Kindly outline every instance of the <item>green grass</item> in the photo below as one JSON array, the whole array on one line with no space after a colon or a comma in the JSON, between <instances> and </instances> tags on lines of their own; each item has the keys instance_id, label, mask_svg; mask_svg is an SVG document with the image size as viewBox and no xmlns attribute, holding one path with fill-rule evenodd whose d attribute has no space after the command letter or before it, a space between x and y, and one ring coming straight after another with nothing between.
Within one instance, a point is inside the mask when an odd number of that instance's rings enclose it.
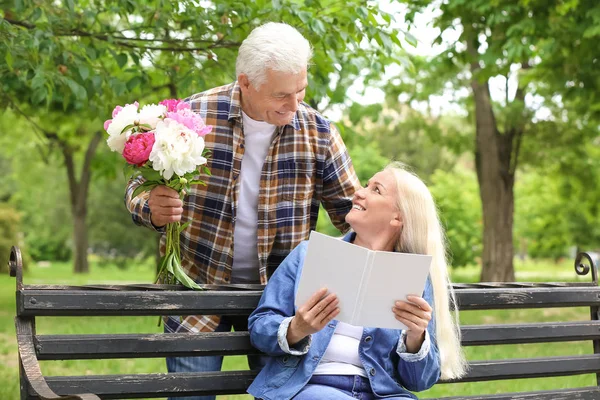
<instances>
[{"instance_id":1,"label":"green grass","mask_svg":"<svg viewBox=\"0 0 600 400\"><path fill-rule=\"evenodd\" d=\"M31 266L24 279L26 284L49 283L58 284L127 283L152 281L153 273L150 264L133 266L126 270L121 270L112 265L103 266L93 261L90 274L83 276L72 276L70 263L54 263L49 267ZM0 278L0 399L18 399L18 357L14 326L15 304L15 280L3 274ZM43 334L108 333L147 333L160 332L156 317L107 318L103 317L73 318L69 317L55 318L38 318L37 332ZM558 378L547 378L459 384L440 384L418 396L421 398L458 395L481 394L564 388L595 385L595 377L591 375ZM108 374L167 372L164 359L139 359L135 360L88 360L42 361L42 372L47 375ZM509 345L466 348L467 358L471 360L536 357L593 353L591 343L558 343L550 344ZM584 308L568 309L473 311L461 313L461 323L468 324L540 321L584 320L589 318L589 310ZM524 281L543 281L590 280L576 276L572 268L566 261L558 264L537 262L520 263L516 262L517 279ZM475 266L453 271L454 282L477 282L479 272ZM247 369L246 358L242 356L225 357L224 370ZM251 399L248 395L220 396L220 400L232 400Z\"/></svg>"}]
</instances>

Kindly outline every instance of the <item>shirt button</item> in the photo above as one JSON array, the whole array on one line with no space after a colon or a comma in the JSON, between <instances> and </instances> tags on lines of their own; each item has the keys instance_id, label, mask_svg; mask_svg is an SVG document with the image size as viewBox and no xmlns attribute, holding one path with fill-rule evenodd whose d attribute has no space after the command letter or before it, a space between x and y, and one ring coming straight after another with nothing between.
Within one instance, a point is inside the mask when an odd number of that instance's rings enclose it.
<instances>
[{"instance_id":1,"label":"shirt button","mask_svg":"<svg viewBox=\"0 0 600 400\"><path fill-rule=\"evenodd\" d=\"M314 356L313 359L314 361L318 361L319 359L319 357L318 356Z\"/></svg>"},{"instance_id":2,"label":"shirt button","mask_svg":"<svg viewBox=\"0 0 600 400\"><path fill-rule=\"evenodd\" d=\"M371 368L369 372L371 376L375 376L376 372L374 368Z\"/></svg>"},{"instance_id":3,"label":"shirt button","mask_svg":"<svg viewBox=\"0 0 600 400\"><path fill-rule=\"evenodd\" d=\"M372 341L372 337L370 336L368 336L364 339L366 343L368 343Z\"/></svg>"},{"instance_id":4,"label":"shirt button","mask_svg":"<svg viewBox=\"0 0 600 400\"><path fill-rule=\"evenodd\" d=\"M329 328L334 328L335 326L335 324L331 323L329 324L328 325Z\"/></svg>"}]
</instances>

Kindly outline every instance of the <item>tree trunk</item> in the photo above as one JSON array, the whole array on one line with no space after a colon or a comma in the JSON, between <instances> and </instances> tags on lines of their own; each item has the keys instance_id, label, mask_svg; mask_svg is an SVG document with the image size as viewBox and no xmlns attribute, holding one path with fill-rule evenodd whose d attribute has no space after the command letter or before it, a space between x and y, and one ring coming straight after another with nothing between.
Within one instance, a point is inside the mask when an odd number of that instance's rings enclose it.
<instances>
[{"instance_id":1,"label":"tree trunk","mask_svg":"<svg viewBox=\"0 0 600 400\"><path fill-rule=\"evenodd\" d=\"M67 144L61 141L61 146L66 166L69 185L71 209L74 226L73 232L74 244L74 273L89 273L89 266L87 257L88 243L88 234L86 221L87 211L87 203L91 173L91 162L102 136L101 132L96 132L88 145L82 167L80 179L77 180L74 162L73 149Z\"/></svg>"},{"instance_id":2,"label":"tree trunk","mask_svg":"<svg viewBox=\"0 0 600 400\"><path fill-rule=\"evenodd\" d=\"M83 213L79 213L73 214L74 230L74 273L89 273L89 266L87 257L88 243L88 234L86 222L86 206Z\"/></svg>"},{"instance_id":3,"label":"tree trunk","mask_svg":"<svg viewBox=\"0 0 600 400\"><path fill-rule=\"evenodd\" d=\"M499 132L492 105L487 79L482 81L478 77L479 68L476 35L471 35L471 40L467 40L467 49L471 57L471 66L472 78L471 85L475 101L476 135L475 161L482 205L483 223L483 245L481 281L515 281L513 258L514 254L513 241L514 193L514 175L520 140L514 141L516 131L512 129L503 134ZM512 147L515 142L517 147Z\"/></svg>"}]
</instances>

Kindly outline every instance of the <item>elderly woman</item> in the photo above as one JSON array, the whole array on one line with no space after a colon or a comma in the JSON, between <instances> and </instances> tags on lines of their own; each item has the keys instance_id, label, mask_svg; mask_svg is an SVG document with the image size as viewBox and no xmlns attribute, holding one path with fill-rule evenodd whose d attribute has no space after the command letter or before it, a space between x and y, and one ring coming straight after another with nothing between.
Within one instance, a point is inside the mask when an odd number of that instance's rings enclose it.
<instances>
[{"instance_id":1,"label":"elderly woman","mask_svg":"<svg viewBox=\"0 0 600 400\"><path fill-rule=\"evenodd\" d=\"M465 373L465 362L461 348L456 314L452 315L450 306L455 300L449 284L444 237L433 198L423 182L398 164L391 164L372 178L365 187L355 193L352 210L345 219L354 230L342 239L367 249L432 255L432 262L424 293L397 300L390 308L396 319L406 325L406 330L383 329L350 325L334 320L339 311L336 293L328 293L326 287L318 291L305 303L295 310L294 301L308 242L301 243L280 265L269 281L258 306L249 318L249 331L253 345L272 357L247 391L255 397L267 400L304 399L416 399L410 391L427 390L441 378L458 378Z\"/></svg>"}]
</instances>

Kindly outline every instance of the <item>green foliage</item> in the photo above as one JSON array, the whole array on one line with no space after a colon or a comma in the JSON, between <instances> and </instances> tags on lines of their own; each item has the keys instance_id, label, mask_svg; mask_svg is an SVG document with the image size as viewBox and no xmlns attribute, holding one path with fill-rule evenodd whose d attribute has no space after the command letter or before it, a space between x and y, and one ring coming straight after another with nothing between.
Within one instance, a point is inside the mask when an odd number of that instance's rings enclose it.
<instances>
[{"instance_id":1,"label":"green foliage","mask_svg":"<svg viewBox=\"0 0 600 400\"><path fill-rule=\"evenodd\" d=\"M570 232L569 216L564 207L565 200L560 194L560 180L553 176L543 176L534 172L521 174L516 186L515 235L515 248L521 248L521 252L526 251L528 256L535 258L552 258L556 259L568 255L568 249L572 242L572 236Z\"/></svg>"},{"instance_id":2,"label":"green foliage","mask_svg":"<svg viewBox=\"0 0 600 400\"><path fill-rule=\"evenodd\" d=\"M451 266L458 267L473 264L481 254L482 248L482 226L481 203L478 192L477 179L474 172L462 167L458 166L452 171L448 172L437 169L431 178L430 188L439 210L442 223L445 230L449 246L449 251L451 258Z\"/></svg>"}]
</instances>

